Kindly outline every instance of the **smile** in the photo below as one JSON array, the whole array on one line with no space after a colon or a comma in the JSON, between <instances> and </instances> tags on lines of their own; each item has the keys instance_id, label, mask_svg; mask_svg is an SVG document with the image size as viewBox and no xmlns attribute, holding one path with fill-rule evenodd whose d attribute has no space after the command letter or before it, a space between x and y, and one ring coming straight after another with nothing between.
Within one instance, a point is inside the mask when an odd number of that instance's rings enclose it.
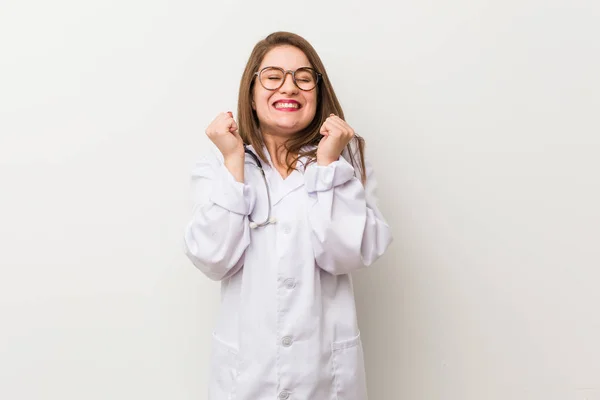
<instances>
[{"instance_id":1,"label":"smile","mask_svg":"<svg viewBox=\"0 0 600 400\"><path fill-rule=\"evenodd\" d=\"M278 110L287 111L293 111L297 110L302 107L299 103L292 101L291 102L285 101L279 101L275 103L274 104L274 108Z\"/></svg>"}]
</instances>

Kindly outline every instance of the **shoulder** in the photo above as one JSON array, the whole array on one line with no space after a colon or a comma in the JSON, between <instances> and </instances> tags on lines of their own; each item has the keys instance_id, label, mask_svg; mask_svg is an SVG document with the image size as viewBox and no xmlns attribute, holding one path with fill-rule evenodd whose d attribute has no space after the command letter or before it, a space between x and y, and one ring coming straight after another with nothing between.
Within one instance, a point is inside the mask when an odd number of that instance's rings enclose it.
<instances>
[{"instance_id":1,"label":"shoulder","mask_svg":"<svg viewBox=\"0 0 600 400\"><path fill-rule=\"evenodd\" d=\"M355 170L356 176L360 177L362 174L363 168L364 166L365 176L368 178L372 173L372 166L366 153L366 147L364 144L364 139L354 138L349 144L342 153L342 157L347 161L353 166ZM362 146L360 142L360 141L362 141Z\"/></svg>"},{"instance_id":2,"label":"shoulder","mask_svg":"<svg viewBox=\"0 0 600 400\"><path fill-rule=\"evenodd\" d=\"M342 153L342 155L345 159L353 164L357 163L355 162L360 162L360 148L359 141L356 137L354 139L350 141L349 145L345 147Z\"/></svg>"},{"instance_id":3,"label":"shoulder","mask_svg":"<svg viewBox=\"0 0 600 400\"><path fill-rule=\"evenodd\" d=\"M211 142L207 147L203 148L199 153L197 160L199 162L205 163L208 162L212 164L224 164L224 157L216 146Z\"/></svg>"},{"instance_id":4,"label":"shoulder","mask_svg":"<svg viewBox=\"0 0 600 400\"><path fill-rule=\"evenodd\" d=\"M194 163L192 170L192 175L205 175L208 170L214 170L218 168L224 164L224 159L222 155L218 149L214 144L210 143L211 144L200 151Z\"/></svg>"}]
</instances>

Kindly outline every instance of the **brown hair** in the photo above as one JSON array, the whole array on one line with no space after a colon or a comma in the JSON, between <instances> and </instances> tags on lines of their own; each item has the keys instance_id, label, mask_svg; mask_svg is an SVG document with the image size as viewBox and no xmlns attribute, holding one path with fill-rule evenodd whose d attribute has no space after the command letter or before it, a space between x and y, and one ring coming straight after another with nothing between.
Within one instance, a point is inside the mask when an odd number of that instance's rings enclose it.
<instances>
[{"instance_id":1,"label":"brown hair","mask_svg":"<svg viewBox=\"0 0 600 400\"><path fill-rule=\"evenodd\" d=\"M257 71L265 55L274 48L287 45L295 47L302 51L308 59L312 67L323 75L317 88L317 107L315 116L310 124L287 141L285 145L287 166L290 171L300 157L306 156L309 161L307 165L316 161L316 147L323 136L319 132L322 125L332 112L344 120L343 111L329 80L324 66L319 56L310 43L299 35L287 32L275 32L258 42L252 51L242 76L239 91L238 106L239 132L245 144L251 144L261 160L268 163L263 150L264 141L259 129L259 122L256 113L252 107L253 91ZM360 176L363 184L366 180L364 153L364 139L356 134L355 137L347 146L349 162L360 171ZM304 146L311 146L307 150ZM297 153L296 157L290 156Z\"/></svg>"}]
</instances>

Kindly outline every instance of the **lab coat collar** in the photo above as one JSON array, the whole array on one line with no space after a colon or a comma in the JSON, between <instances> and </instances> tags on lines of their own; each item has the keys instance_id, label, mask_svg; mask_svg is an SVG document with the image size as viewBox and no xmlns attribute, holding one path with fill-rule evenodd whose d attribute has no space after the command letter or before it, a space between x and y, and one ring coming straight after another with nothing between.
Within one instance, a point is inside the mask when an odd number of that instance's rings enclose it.
<instances>
[{"instance_id":1,"label":"lab coat collar","mask_svg":"<svg viewBox=\"0 0 600 400\"><path fill-rule=\"evenodd\" d=\"M268 161L268 164L263 163L263 167L269 186L271 193L271 198L272 206L274 206L285 197L285 196L303 186L305 182L304 177L304 166L307 161L305 157L301 157L298 162L296 167L286 179L283 179L277 170L271 167L271 158L266 146L263 146L263 150ZM247 147L256 154L256 152L251 144L247 146Z\"/></svg>"}]
</instances>

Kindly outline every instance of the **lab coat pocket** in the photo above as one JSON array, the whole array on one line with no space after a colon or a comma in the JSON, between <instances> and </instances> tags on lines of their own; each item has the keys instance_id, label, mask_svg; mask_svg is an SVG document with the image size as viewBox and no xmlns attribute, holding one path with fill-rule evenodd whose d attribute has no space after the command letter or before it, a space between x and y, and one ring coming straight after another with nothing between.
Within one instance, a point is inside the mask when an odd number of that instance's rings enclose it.
<instances>
[{"instance_id":1,"label":"lab coat pocket","mask_svg":"<svg viewBox=\"0 0 600 400\"><path fill-rule=\"evenodd\" d=\"M336 395L336 400L367 400L367 394L366 375L364 367L364 359L361 339L360 334L353 338L348 340L334 342L332 345L332 357L334 378Z\"/></svg>"},{"instance_id":2,"label":"lab coat pocket","mask_svg":"<svg viewBox=\"0 0 600 400\"><path fill-rule=\"evenodd\" d=\"M213 332L213 343L211 360L210 365L209 393L208 400L232 400L236 399L236 386L239 369L239 358L237 349L231 345L225 342Z\"/></svg>"}]
</instances>

